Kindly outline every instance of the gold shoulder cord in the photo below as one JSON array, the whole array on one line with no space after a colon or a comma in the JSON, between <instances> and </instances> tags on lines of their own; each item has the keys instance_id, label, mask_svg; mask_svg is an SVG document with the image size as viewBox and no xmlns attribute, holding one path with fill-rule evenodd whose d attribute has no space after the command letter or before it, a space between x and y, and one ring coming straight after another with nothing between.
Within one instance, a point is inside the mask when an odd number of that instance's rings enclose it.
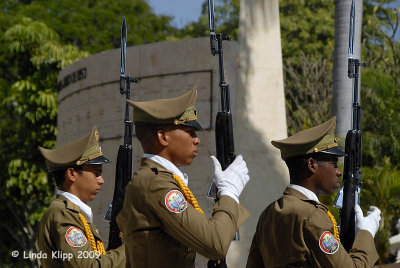
<instances>
[{"instance_id":1,"label":"gold shoulder cord","mask_svg":"<svg viewBox=\"0 0 400 268\"><path fill-rule=\"evenodd\" d=\"M337 223L334 217L328 209L327 214L329 217L333 225L334 235L340 243L339 233L337 225Z\"/></svg>"},{"instance_id":2,"label":"gold shoulder cord","mask_svg":"<svg viewBox=\"0 0 400 268\"><path fill-rule=\"evenodd\" d=\"M101 254L106 254L106 252L103 244L101 240L97 241L97 245L95 239L91 230L84 216L80 213L79 212L79 217L83 224L85 233L90 243L93 250Z\"/></svg>"},{"instance_id":3,"label":"gold shoulder cord","mask_svg":"<svg viewBox=\"0 0 400 268\"><path fill-rule=\"evenodd\" d=\"M196 199L189 188L185 185L180 177L176 175L173 175L173 177L179 185L179 186L185 197L192 206L199 212L203 214L205 214L204 213L200 207Z\"/></svg>"}]
</instances>

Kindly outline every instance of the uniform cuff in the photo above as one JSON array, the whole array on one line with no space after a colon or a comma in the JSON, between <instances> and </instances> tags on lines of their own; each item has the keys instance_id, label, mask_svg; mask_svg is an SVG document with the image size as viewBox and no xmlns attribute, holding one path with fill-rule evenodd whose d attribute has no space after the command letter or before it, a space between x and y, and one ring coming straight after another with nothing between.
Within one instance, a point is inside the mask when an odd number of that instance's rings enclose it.
<instances>
[{"instance_id":1,"label":"uniform cuff","mask_svg":"<svg viewBox=\"0 0 400 268\"><path fill-rule=\"evenodd\" d=\"M240 203L238 197L236 195L229 191L223 190L222 189L219 193L219 196L226 195L230 197L235 200L239 205Z\"/></svg>"}]
</instances>

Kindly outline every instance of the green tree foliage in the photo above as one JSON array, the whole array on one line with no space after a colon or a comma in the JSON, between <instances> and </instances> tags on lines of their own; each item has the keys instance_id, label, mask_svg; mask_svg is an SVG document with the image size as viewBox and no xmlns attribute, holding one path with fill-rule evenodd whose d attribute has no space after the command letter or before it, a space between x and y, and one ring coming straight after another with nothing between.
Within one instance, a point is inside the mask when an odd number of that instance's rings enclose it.
<instances>
[{"instance_id":1,"label":"green tree foliage","mask_svg":"<svg viewBox=\"0 0 400 268\"><path fill-rule=\"evenodd\" d=\"M289 135L309 127L314 126L327 120L331 117L332 83L332 53L334 46L334 2L329 0L317 1L298 1L294 2L285 0L279 2L281 31L281 37L284 72L284 80L286 103L288 130Z\"/></svg>"},{"instance_id":2,"label":"green tree foliage","mask_svg":"<svg viewBox=\"0 0 400 268\"><path fill-rule=\"evenodd\" d=\"M380 262L385 263L390 260L388 238L397 232L394 227L400 214L400 189L399 185L400 179L399 169L400 165L400 79L398 74L400 70L400 54L399 25L400 9L394 9L387 5L373 3L373 8L364 8L363 39L363 57L367 64L362 73L362 92L361 101L363 108L363 165L368 166L363 168L363 178L365 182L365 194L362 198L371 204L376 204L382 209L383 225L375 239L380 257ZM379 1L383 2L393 2L391 1Z\"/></svg>"},{"instance_id":3,"label":"green tree foliage","mask_svg":"<svg viewBox=\"0 0 400 268\"><path fill-rule=\"evenodd\" d=\"M315 61L311 55L307 56L301 51L298 57L296 57L296 63L292 63L291 58L286 59L284 66L285 94L288 130L288 135L291 135L299 131L319 124L329 119L331 114L332 90L332 79L330 63L331 57L327 58L321 58Z\"/></svg>"},{"instance_id":4,"label":"green tree foliage","mask_svg":"<svg viewBox=\"0 0 400 268\"><path fill-rule=\"evenodd\" d=\"M334 45L334 1L326 0L318 1L314 0L308 1L305 0L295 1L284 0L279 2L282 48L284 62L289 59L292 63L301 64L299 56L301 52L316 61L330 58ZM329 67L332 68L332 63L329 61Z\"/></svg>"},{"instance_id":5,"label":"green tree foliage","mask_svg":"<svg viewBox=\"0 0 400 268\"><path fill-rule=\"evenodd\" d=\"M400 69L400 44L399 39L400 9L394 9L381 5L370 9L364 23L365 33L363 40L364 47L363 51L363 55L367 62L367 67L363 68L362 79L362 104L364 108L364 139L365 151L364 155L365 163L370 166L378 164L382 165L384 157L388 156L393 164L398 165L400 162L400 142L398 138L400 135L400 79L399 75Z\"/></svg>"},{"instance_id":6,"label":"green tree foliage","mask_svg":"<svg viewBox=\"0 0 400 268\"><path fill-rule=\"evenodd\" d=\"M49 183L45 167L37 146L54 147L55 143L57 107L57 98L56 79L59 70L80 58L87 56L88 52L83 52L74 46L61 44L57 33L41 22L35 21L29 18L22 18L20 22L10 27L5 33L2 39L2 47L7 46L10 60L13 64L10 69L14 82L8 87L1 87L0 134L0 156L2 164L0 168L0 182L2 186L0 192L0 202L6 205L1 210L0 230L7 243L1 243L1 251L3 256L11 256L11 250L29 251L35 248L36 226L49 202L54 190L53 183ZM6 265L12 258L6 257L2 265Z\"/></svg>"},{"instance_id":7,"label":"green tree foliage","mask_svg":"<svg viewBox=\"0 0 400 268\"><path fill-rule=\"evenodd\" d=\"M392 164L389 157L385 157L383 160L383 165L378 167L365 167L363 170L363 174L364 188L361 194L361 198L365 204L367 202L370 204L378 204L381 209L382 213L381 215L382 219L380 228L375 238L377 249L380 255L379 263L386 263L390 259L389 250L389 243L388 238L392 236L395 231L395 225L400 214L400 172L397 166Z\"/></svg>"},{"instance_id":8,"label":"green tree foliage","mask_svg":"<svg viewBox=\"0 0 400 268\"><path fill-rule=\"evenodd\" d=\"M7 13L10 17L26 16L43 22L47 24L59 34L62 41L76 46L91 53L98 52L109 49L120 47L120 29L123 16L126 16L128 29L129 33L127 41L128 45L135 45L165 40L173 38L177 30L170 25L172 18L168 16L157 16L151 9L147 2L142 0L129 1L121 0L84 0L80 1L68 0L40 0L23 2L19 1L11 2L10 7Z\"/></svg>"},{"instance_id":9,"label":"green tree foliage","mask_svg":"<svg viewBox=\"0 0 400 268\"><path fill-rule=\"evenodd\" d=\"M363 161L364 165L371 166L382 165L385 157L390 157L390 161L395 165L400 163L400 93L399 86L395 81L398 75L394 77L386 73L381 69L375 67L367 69L363 73L363 91L362 98L364 110L369 111L363 113L364 117L363 124L364 129L363 136Z\"/></svg>"}]
</instances>

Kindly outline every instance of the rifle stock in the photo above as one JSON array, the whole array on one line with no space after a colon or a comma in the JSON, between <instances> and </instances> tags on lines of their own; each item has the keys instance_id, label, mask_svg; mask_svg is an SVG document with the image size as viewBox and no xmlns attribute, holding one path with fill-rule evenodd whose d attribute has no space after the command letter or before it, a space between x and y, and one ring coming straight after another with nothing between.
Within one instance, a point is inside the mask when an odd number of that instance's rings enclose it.
<instances>
[{"instance_id":1,"label":"rifle stock","mask_svg":"<svg viewBox=\"0 0 400 268\"><path fill-rule=\"evenodd\" d=\"M124 199L125 189L127 184L132 176L132 147L125 145L120 145L118 152L116 168L116 178L112 206L111 218L110 222L109 241L107 250L114 249L122 245L122 239L120 231L116 221L116 217L122 208ZM132 128L132 124L130 127Z\"/></svg>"},{"instance_id":2,"label":"rifle stock","mask_svg":"<svg viewBox=\"0 0 400 268\"><path fill-rule=\"evenodd\" d=\"M216 150L217 158L219 161L223 170L225 170L234 160L236 156L234 153L234 142L233 135L232 118L232 114L227 112L217 112L215 132L216 138Z\"/></svg>"},{"instance_id":3,"label":"rifle stock","mask_svg":"<svg viewBox=\"0 0 400 268\"><path fill-rule=\"evenodd\" d=\"M359 203L359 186L361 182L361 132L360 130L349 130L346 137L346 143L345 148L346 156L344 162L343 185L343 206L341 210L340 235L341 243L348 252L351 248L355 239L355 213L354 206Z\"/></svg>"}]
</instances>

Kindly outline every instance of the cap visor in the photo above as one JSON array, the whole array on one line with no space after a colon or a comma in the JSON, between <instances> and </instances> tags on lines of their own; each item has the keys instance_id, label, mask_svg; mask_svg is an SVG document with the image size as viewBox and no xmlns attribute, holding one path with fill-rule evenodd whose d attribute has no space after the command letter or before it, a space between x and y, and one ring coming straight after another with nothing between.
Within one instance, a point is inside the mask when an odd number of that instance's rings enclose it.
<instances>
[{"instance_id":1,"label":"cap visor","mask_svg":"<svg viewBox=\"0 0 400 268\"><path fill-rule=\"evenodd\" d=\"M103 156L100 156L96 158L88 161L83 164L100 164L109 163L112 161L108 159Z\"/></svg>"},{"instance_id":2,"label":"cap visor","mask_svg":"<svg viewBox=\"0 0 400 268\"><path fill-rule=\"evenodd\" d=\"M346 153L342 151L339 147L334 147L326 150L324 150L319 153L323 153L333 155L340 157L346 156Z\"/></svg>"},{"instance_id":3,"label":"cap visor","mask_svg":"<svg viewBox=\"0 0 400 268\"><path fill-rule=\"evenodd\" d=\"M197 131L204 130L204 128L199 124L197 120L193 120L185 123L180 124L183 125L195 128Z\"/></svg>"}]
</instances>

